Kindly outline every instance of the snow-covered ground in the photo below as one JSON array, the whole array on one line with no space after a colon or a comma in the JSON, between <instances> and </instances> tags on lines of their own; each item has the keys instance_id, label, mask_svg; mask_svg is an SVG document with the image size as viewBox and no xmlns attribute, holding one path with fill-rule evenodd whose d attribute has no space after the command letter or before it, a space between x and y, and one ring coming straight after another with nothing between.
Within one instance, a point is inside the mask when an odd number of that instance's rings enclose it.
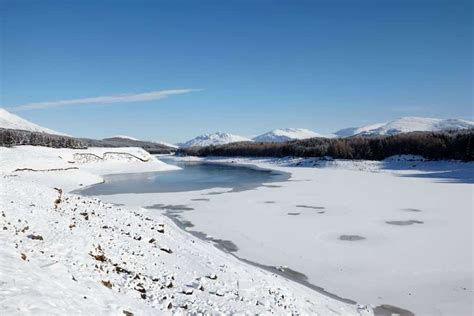
<instances>
[{"instance_id":1,"label":"snow-covered ground","mask_svg":"<svg viewBox=\"0 0 474 316\"><path fill-rule=\"evenodd\" d=\"M339 296L377 305L387 304L409 310L419 315L471 315L473 311L473 188L474 178L473 163L423 161L418 157L400 157L381 162L304 159L206 159L210 161L248 164L292 173L290 181L260 187L255 190L218 194L229 190L223 188L203 191L151 194L129 194L102 196L106 200L138 206L161 204L173 206L178 204L194 209L179 213L180 219L194 224L188 230L206 233L209 238L232 241L237 247L236 256L266 265L288 267L307 276L309 282ZM202 160L190 157L182 159Z\"/></svg>"},{"instance_id":2,"label":"snow-covered ground","mask_svg":"<svg viewBox=\"0 0 474 316\"><path fill-rule=\"evenodd\" d=\"M57 149L25 146L13 148L0 148L0 312L5 315L20 314L63 315L89 314L136 315L154 315L165 312L257 313L280 314L361 315L373 313L371 309L333 299L271 272L249 265L176 227L172 221L154 211L105 203L95 198L84 198L67 192L74 189L100 182L103 174L169 170L175 167L162 163L141 149L125 148L90 148L86 150ZM187 197L183 197L181 203L187 203ZM261 232L262 227L254 227Z\"/></svg>"}]
</instances>

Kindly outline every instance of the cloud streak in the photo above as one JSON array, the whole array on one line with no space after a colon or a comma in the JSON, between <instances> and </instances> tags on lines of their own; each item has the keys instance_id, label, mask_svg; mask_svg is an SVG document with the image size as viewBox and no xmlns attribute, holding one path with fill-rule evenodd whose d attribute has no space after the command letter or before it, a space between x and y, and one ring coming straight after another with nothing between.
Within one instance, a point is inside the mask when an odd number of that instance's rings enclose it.
<instances>
[{"instance_id":1,"label":"cloud streak","mask_svg":"<svg viewBox=\"0 0 474 316\"><path fill-rule=\"evenodd\" d=\"M198 89L175 89L173 90L164 90L133 94L124 94L108 96L104 96L84 98L65 100L30 103L8 108L12 111L22 111L44 109L69 106L87 105L96 104L130 103L133 102L143 102L164 99L170 96L190 93L202 90Z\"/></svg>"}]
</instances>

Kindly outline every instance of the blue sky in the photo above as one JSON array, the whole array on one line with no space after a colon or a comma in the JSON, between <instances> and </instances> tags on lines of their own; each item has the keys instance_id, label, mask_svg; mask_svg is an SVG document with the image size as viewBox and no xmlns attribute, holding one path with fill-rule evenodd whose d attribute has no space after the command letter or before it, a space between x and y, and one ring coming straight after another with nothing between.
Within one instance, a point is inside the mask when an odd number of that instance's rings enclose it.
<instances>
[{"instance_id":1,"label":"blue sky","mask_svg":"<svg viewBox=\"0 0 474 316\"><path fill-rule=\"evenodd\" d=\"M25 109L17 114L38 124L73 135L99 138L117 134L123 134L150 140L182 141L200 134L219 130L246 136L256 135L278 127L305 127L325 134L340 128L410 116L473 118L472 77L472 1L441 0L315 1L71 1L1 1L1 83L0 106L9 108L47 101L49 105ZM105 104L99 99L70 104L53 102L61 100L92 98L112 95ZM144 101L141 93L160 91L156 99ZM175 94L166 94L166 90L181 90ZM131 94L128 99L116 95Z\"/></svg>"}]
</instances>

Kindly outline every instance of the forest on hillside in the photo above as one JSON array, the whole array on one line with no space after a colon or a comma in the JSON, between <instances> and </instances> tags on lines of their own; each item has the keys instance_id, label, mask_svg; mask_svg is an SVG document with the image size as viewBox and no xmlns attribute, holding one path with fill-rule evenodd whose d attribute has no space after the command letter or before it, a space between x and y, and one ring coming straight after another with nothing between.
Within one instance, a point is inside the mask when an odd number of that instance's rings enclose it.
<instances>
[{"instance_id":1,"label":"forest on hillside","mask_svg":"<svg viewBox=\"0 0 474 316\"><path fill-rule=\"evenodd\" d=\"M297 140L280 143L274 142L242 142L211 146L184 148L178 150L178 154L197 156L232 156L255 157L284 157L288 156L301 157L323 157L328 156L338 159L351 159L382 160L391 156L404 154L419 155L427 159L439 160L444 159L450 159L468 161L474 161L474 129L469 130L438 132L415 132L390 136L365 137L361 136L346 138L314 138L302 140Z\"/></svg>"},{"instance_id":2,"label":"forest on hillside","mask_svg":"<svg viewBox=\"0 0 474 316\"><path fill-rule=\"evenodd\" d=\"M38 132L33 132L24 130L8 129L0 128L0 146L8 147L24 145L41 146L57 148L70 148L77 149L91 147L137 147L142 148L152 154L167 154L172 153L174 149L158 143L120 138L119 137L99 140L84 138L78 138L66 136L49 134Z\"/></svg>"}]
</instances>

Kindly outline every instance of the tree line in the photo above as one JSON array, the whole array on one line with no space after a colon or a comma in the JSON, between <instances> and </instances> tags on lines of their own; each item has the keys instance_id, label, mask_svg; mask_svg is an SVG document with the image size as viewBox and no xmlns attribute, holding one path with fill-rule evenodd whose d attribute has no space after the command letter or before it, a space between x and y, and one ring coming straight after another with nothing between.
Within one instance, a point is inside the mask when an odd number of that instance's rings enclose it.
<instances>
[{"instance_id":1,"label":"tree line","mask_svg":"<svg viewBox=\"0 0 474 316\"><path fill-rule=\"evenodd\" d=\"M37 132L32 132L23 130L9 129L0 128L0 146L9 147L19 145L26 145L41 146L57 148L73 148L78 149L87 147L86 143L78 139L71 137L59 135L55 135Z\"/></svg>"},{"instance_id":2,"label":"tree line","mask_svg":"<svg viewBox=\"0 0 474 316\"><path fill-rule=\"evenodd\" d=\"M43 146L57 148L69 148L78 149L90 147L137 147L142 148L152 154L167 154L172 153L174 149L161 144L145 141L133 140L122 138L112 138L101 140L82 138L77 138L73 137L21 130L0 128L0 146L9 147L21 145Z\"/></svg>"},{"instance_id":3,"label":"tree line","mask_svg":"<svg viewBox=\"0 0 474 316\"><path fill-rule=\"evenodd\" d=\"M302 140L297 140L280 143L272 142L242 142L202 147L183 148L178 150L178 154L198 156L233 156L256 157L284 157L288 156L301 157L323 157L328 156L338 159L349 159L382 160L391 156L404 154L419 155L432 160L450 159L468 161L474 161L474 129L466 130L438 132L416 132L387 136L358 136L346 138L314 138Z\"/></svg>"}]
</instances>

